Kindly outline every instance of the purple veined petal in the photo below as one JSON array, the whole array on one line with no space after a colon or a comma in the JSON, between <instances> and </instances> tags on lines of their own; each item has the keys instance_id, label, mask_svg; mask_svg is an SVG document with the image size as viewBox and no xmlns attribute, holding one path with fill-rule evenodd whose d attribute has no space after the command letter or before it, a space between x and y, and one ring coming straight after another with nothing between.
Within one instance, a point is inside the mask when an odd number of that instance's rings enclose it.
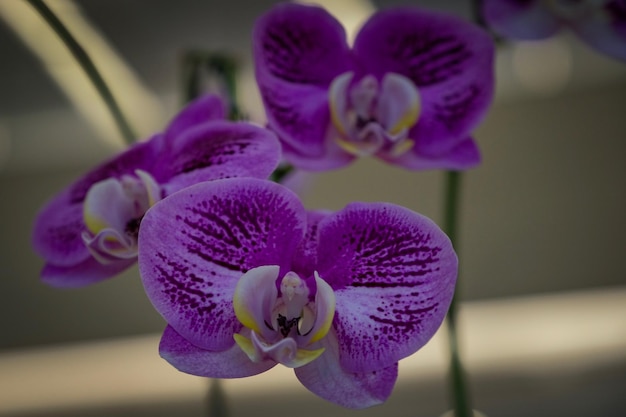
<instances>
[{"instance_id":1,"label":"purple veined petal","mask_svg":"<svg viewBox=\"0 0 626 417\"><path fill-rule=\"evenodd\" d=\"M339 361L339 352L336 336L331 328L327 337L315 344L315 348L324 347L325 351L320 357L308 364L295 369L296 376L305 387L323 399L348 408L360 409L369 407L383 403L390 395L397 378L398 364L394 363L387 367L364 373L358 373L348 372L343 369Z\"/></svg>"},{"instance_id":2,"label":"purple veined petal","mask_svg":"<svg viewBox=\"0 0 626 417\"><path fill-rule=\"evenodd\" d=\"M100 263L92 257L88 257L83 261L74 265L66 266L59 266L51 264L46 264L42 270L41 275L42 281L50 286L62 288L76 288L81 287L99 282L105 279L110 278L120 273L134 264L137 259L125 260L118 260L104 265Z\"/></svg>"},{"instance_id":3,"label":"purple veined petal","mask_svg":"<svg viewBox=\"0 0 626 417\"><path fill-rule=\"evenodd\" d=\"M457 257L447 236L430 219L402 207L385 203L353 203L319 223L318 273L335 290L336 310L334 325L339 343L340 360L343 370L354 372L367 372L387 367L418 350L432 337L443 321L453 295L457 273Z\"/></svg>"},{"instance_id":4,"label":"purple veined petal","mask_svg":"<svg viewBox=\"0 0 626 417\"><path fill-rule=\"evenodd\" d=\"M59 266L71 266L86 260L90 255L82 240L82 233L86 230L83 219L83 203L88 190L96 183L111 177L118 178L126 174L132 175L136 169L150 171L161 148L161 136L157 135L148 141L137 144L84 175L60 193L44 206L36 218L32 238L33 245L36 252L50 263Z\"/></svg>"},{"instance_id":5,"label":"purple veined petal","mask_svg":"<svg viewBox=\"0 0 626 417\"><path fill-rule=\"evenodd\" d=\"M583 41L596 50L619 60L626 61L626 1L622 0L607 1L598 12L594 14L588 19L583 19L572 24L571 27Z\"/></svg>"},{"instance_id":6,"label":"purple veined petal","mask_svg":"<svg viewBox=\"0 0 626 417\"><path fill-rule=\"evenodd\" d=\"M160 355L173 366L180 371L194 375L215 378L238 378L252 376L267 371L277 364L270 360L253 363L237 344L221 351L210 351L194 345L174 330L171 326L167 326L162 336L159 348Z\"/></svg>"},{"instance_id":7,"label":"purple veined petal","mask_svg":"<svg viewBox=\"0 0 626 417\"><path fill-rule=\"evenodd\" d=\"M474 139L470 137L463 141L457 145L444 155L437 157L423 157L413 150L409 151L398 157L395 157L383 154L379 155L379 157L389 163L412 170L444 169L451 170L466 170L478 166L481 161L481 156L480 151Z\"/></svg>"},{"instance_id":8,"label":"purple veined petal","mask_svg":"<svg viewBox=\"0 0 626 417\"><path fill-rule=\"evenodd\" d=\"M409 130L409 137L415 141L414 147L420 154L436 156L445 153L461 142L482 119L491 103L494 87L493 65L494 47L492 39L485 31L474 25L453 16L412 8L398 8L379 12L368 20L357 36L354 47L355 56L362 62L366 71L381 79L387 73L395 73L409 78L417 88L421 103L421 113L416 124Z\"/></svg>"},{"instance_id":9,"label":"purple veined petal","mask_svg":"<svg viewBox=\"0 0 626 417\"><path fill-rule=\"evenodd\" d=\"M517 40L538 40L547 38L557 33L562 24L551 12L545 1L539 0L482 0L482 15L486 23L493 31L502 36Z\"/></svg>"},{"instance_id":10,"label":"purple veined petal","mask_svg":"<svg viewBox=\"0 0 626 417\"><path fill-rule=\"evenodd\" d=\"M344 29L338 21L325 10L317 6L284 3L276 6L256 21L253 36L253 50L255 65L255 74L266 110L269 126L278 134L279 138L300 153L317 154L322 152L324 136L327 126L330 121L328 111L328 88L335 77L351 68L352 60Z\"/></svg>"},{"instance_id":11,"label":"purple veined petal","mask_svg":"<svg viewBox=\"0 0 626 417\"><path fill-rule=\"evenodd\" d=\"M164 185L165 196L189 186L203 181L237 177L250 177L267 178L276 167L280 159L280 145L274 134L266 129L249 123L239 122L216 121L207 123L188 129L178 137L161 161L162 166L166 167L169 179Z\"/></svg>"},{"instance_id":12,"label":"purple veined petal","mask_svg":"<svg viewBox=\"0 0 626 417\"><path fill-rule=\"evenodd\" d=\"M294 251L304 234L306 214L298 198L288 189L272 182L249 178L239 178L206 182L192 186L171 195L155 205L144 216L139 233L139 267L146 293L157 310L174 329L193 344L209 350L225 350L234 344L233 335L243 328L233 311L233 296L238 280L250 269L265 265L279 265L283 274L289 270Z\"/></svg>"},{"instance_id":13,"label":"purple veined petal","mask_svg":"<svg viewBox=\"0 0 626 417\"><path fill-rule=\"evenodd\" d=\"M182 134L189 129L210 121L223 120L226 118L226 106L224 102L218 95L212 94L207 94L192 101L183 108L174 118L170 123L165 131L164 135L169 142L176 140L178 136Z\"/></svg>"},{"instance_id":14,"label":"purple veined petal","mask_svg":"<svg viewBox=\"0 0 626 417\"><path fill-rule=\"evenodd\" d=\"M320 210L318 211L307 211L307 228L305 236L300 243L292 264L292 269L305 278L313 276L317 266L318 227L320 222L332 213L329 211Z\"/></svg>"},{"instance_id":15,"label":"purple veined petal","mask_svg":"<svg viewBox=\"0 0 626 417\"><path fill-rule=\"evenodd\" d=\"M275 6L256 21L253 34L253 43L255 62L258 76L272 78L298 85L316 85L325 89L335 76L347 70L351 64L351 59L345 31L342 25L324 9L319 6L283 3Z\"/></svg>"}]
</instances>

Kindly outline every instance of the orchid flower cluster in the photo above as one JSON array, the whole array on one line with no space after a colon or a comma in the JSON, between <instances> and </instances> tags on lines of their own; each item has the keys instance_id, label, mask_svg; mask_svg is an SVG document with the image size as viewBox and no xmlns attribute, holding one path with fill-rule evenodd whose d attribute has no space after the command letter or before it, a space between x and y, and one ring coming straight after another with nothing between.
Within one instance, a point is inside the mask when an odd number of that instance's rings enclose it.
<instances>
[{"instance_id":1,"label":"orchid flower cluster","mask_svg":"<svg viewBox=\"0 0 626 417\"><path fill-rule=\"evenodd\" d=\"M37 216L33 237L34 249L46 260L41 279L52 286L78 287L110 278L137 262L146 294L167 323L159 348L162 357L182 372L213 378L239 378L261 373L279 364L292 368L303 385L322 398L352 409L380 404L389 397L397 377L398 362L423 347L440 327L454 295L458 264L451 241L434 222L417 213L390 203L351 203L337 212L306 210L296 194L284 186L267 179L282 159L299 169L318 171L340 168L367 154L409 170L470 168L480 163L480 154L471 133L487 112L493 96L493 42L485 31L458 18L410 7L381 11L366 22L350 46L343 26L323 8L288 3L275 6L255 23L253 42L256 77L268 118L267 128L247 122L226 121L224 101L211 94L189 103L161 132L135 145L84 175L52 199ZM521 9L521 2L484 1L486 16L497 25L513 15L506 3Z\"/></svg>"},{"instance_id":2,"label":"orchid flower cluster","mask_svg":"<svg viewBox=\"0 0 626 417\"><path fill-rule=\"evenodd\" d=\"M584 42L596 50L611 57L626 62L626 0L482 0L481 12L486 24L499 35L516 40L539 40L546 39L556 34L561 28L568 28L573 32Z\"/></svg>"}]
</instances>

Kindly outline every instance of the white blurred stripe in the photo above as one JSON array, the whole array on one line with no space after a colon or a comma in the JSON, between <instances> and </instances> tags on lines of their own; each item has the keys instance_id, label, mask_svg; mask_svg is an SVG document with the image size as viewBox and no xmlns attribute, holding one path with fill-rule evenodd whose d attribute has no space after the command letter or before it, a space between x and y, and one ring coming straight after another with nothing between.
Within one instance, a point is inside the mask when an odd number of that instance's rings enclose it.
<instances>
[{"instance_id":1,"label":"white blurred stripe","mask_svg":"<svg viewBox=\"0 0 626 417\"><path fill-rule=\"evenodd\" d=\"M465 364L471 373L507 371L524 372L546 372L614 363L626 359L626 287L603 290L462 304L461 338ZM148 404L157 401L198 401L206 396L207 385L204 379L179 373L157 355L159 335L152 335L109 341L4 353L0 354L0 415L25 411L48 410L133 404ZM224 384L229 400L235 402L256 395L270 398L288 395L292 398L310 394L297 382L292 370L278 366L265 374L237 380L226 380ZM447 372L446 341L444 333L440 331L427 346L411 357L401 361L398 385L441 376Z\"/></svg>"},{"instance_id":2,"label":"white blurred stripe","mask_svg":"<svg viewBox=\"0 0 626 417\"><path fill-rule=\"evenodd\" d=\"M25 44L41 61L46 69L75 107L89 122L96 130L100 138L121 147L123 143L112 118L95 89L64 44L36 12L24 1L0 1L0 16ZM115 51L87 19L71 0L59 0L46 3L57 15L85 49L103 76L136 133L143 137L162 127L163 111L156 95L146 87L124 60Z\"/></svg>"}]
</instances>

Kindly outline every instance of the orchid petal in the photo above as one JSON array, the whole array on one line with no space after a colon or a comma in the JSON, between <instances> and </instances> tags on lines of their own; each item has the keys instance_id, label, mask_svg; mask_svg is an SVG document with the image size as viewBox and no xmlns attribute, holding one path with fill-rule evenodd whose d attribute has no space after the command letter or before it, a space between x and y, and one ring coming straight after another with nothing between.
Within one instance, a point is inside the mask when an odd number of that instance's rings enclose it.
<instances>
[{"instance_id":1,"label":"orchid petal","mask_svg":"<svg viewBox=\"0 0 626 417\"><path fill-rule=\"evenodd\" d=\"M313 350L299 349L297 343L294 339L288 337L271 344L266 343L260 339L253 330L250 340L255 353L252 357L257 358L270 358L274 361L291 368L296 368L307 364L315 360L324 352L325 348L321 348ZM246 347L241 347L244 351L248 349L247 345ZM239 340L236 342L241 346Z\"/></svg>"},{"instance_id":2,"label":"orchid petal","mask_svg":"<svg viewBox=\"0 0 626 417\"><path fill-rule=\"evenodd\" d=\"M124 229L128 221L137 216L135 208L135 200L125 192L121 182L114 178L109 178L98 183L91 187L85 198L83 213L85 225L91 233L96 234L104 229L109 228L119 231Z\"/></svg>"},{"instance_id":3,"label":"orchid petal","mask_svg":"<svg viewBox=\"0 0 626 417\"><path fill-rule=\"evenodd\" d=\"M41 272L41 278L44 283L53 287L66 288L77 288L96 283L118 274L131 266L135 263L135 259L129 260L117 260L106 265L102 264L92 257L88 257L83 261L74 265L66 266L61 266L50 264L46 264Z\"/></svg>"},{"instance_id":4,"label":"orchid petal","mask_svg":"<svg viewBox=\"0 0 626 417\"><path fill-rule=\"evenodd\" d=\"M340 75L334 79L329 88L329 102L331 119L336 128L341 134L345 136L349 135L350 129L350 123L346 116L349 104L348 101L348 91L354 76L354 72L347 72Z\"/></svg>"},{"instance_id":5,"label":"orchid petal","mask_svg":"<svg viewBox=\"0 0 626 417\"><path fill-rule=\"evenodd\" d=\"M274 134L267 130L248 123L237 123L222 121L215 121L190 128L178 137L161 163L168 167L168 181L164 186L166 195L202 181L236 177L250 177L267 178L276 167L280 159L280 146Z\"/></svg>"},{"instance_id":6,"label":"orchid petal","mask_svg":"<svg viewBox=\"0 0 626 417\"><path fill-rule=\"evenodd\" d=\"M582 19L570 25L580 38L592 47L597 50L619 60L626 61L626 2L613 0L606 3L604 7L587 19Z\"/></svg>"},{"instance_id":7,"label":"orchid petal","mask_svg":"<svg viewBox=\"0 0 626 417\"><path fill-rule=\"evenodd\" d=\"M108 178L119 178L124 175L132 175L137 168L150 172L153 166L157 154L161 147L161 136L155 136L151 140L137 144L89 172L69 186L44 206L37 216L32 237L33 245L36 252L50 263L59 266L70 266L75 265L86 260L90 255L82 240L82 234L86 229L83 220L83 203L88 190L95 184Z\"/></svg>"},{"instance_id":8,"label":"orchid petal","mask_svg":"<svg viewBox=\"0 0 626 417\"><path fill-rule=\"evenodd\" d=\"M461 142L444 155L437 157L425 157L417 153L410 150L398 156L385 154L380 154L379 157L389 163L409 169L414 170L440 169L455 170L464 170L472 168L480 164L481 160L480 151L474 140L470 137Z\"/></svg>"},{"instance_id":9,"label":"orchid petal","mask_svg":"<svg viewBox=\"0 0 626 417\"><path fill-rule=\"evenodd\" d=\"M218 96L214 94L207 94L192 101L181 110L170 123L165 131L165 136L168 142L172 142L178 140L178 136L184 133L188 130L204 123L217 120L224 120L226 117L226 106L223 100Z\"/></svg>"},{"instance_id":10,"label":"orchid petal","mask_svg":"<svg viewBox=\"0 0 626 417\"><path fill-rule=\"evenodd\" d=\"M406 77L412 81L419 92L422 110L418 121L408 134L415 142L415 148L420 154L437 156L449 151L467 136L483 117L487 110L493 96L493 64L494 48L492 39L486 32L471 24L453 16L411 8L397 8L376 13L362 28L355 41L354 52L368 72L381 79L387 73L395 73Z\"/></svg>"},{"instance_id":11,"label":"orchid petal","mask_svg":"<svg viewBox=\"0 0 626 417\"><path fill-rule=\"evenodd\" d=\"M405 77L394 73L387 73L383 78L381 85L381 93L378 102L378 108L377 113L380 118L380 122L392 135L396 135L405 129L409 129L417 122L421 109L420 96L412 81Z\"/></svg>"},{"instance_id":12,"label":"orchid petal","mask_svg":"<svg viewBox=\"0 0 626 417\"><path fill-rule=\"evenodd\" d=\"M323 140L329 119L327 90L333 79L338 75L349 70L352 65L350 52L347 44L345 31L340 23L326 11L319 7L285 3L275 6L258 20L254 28L253 45L256 78L266 110L270 128L275 131L282 140L299 153L315 155L323 151Z\"/></svg>"},{"instance_id":13,"label":"orchid petal","mask_svg":"<svg viewBox=\"0 0 626 417\"><path fill-rule=\"evenodd\" d=\"M335 295L332 288L315 272L316 291L315 304L316 309L315 314L315 322L312 329L315 331L311 333L308 338L308 343L314 343L326 336L332 324L335 313Z\"/></svg>"},{"instance_id":14,"label":"orchid petal","mask_svg":"<svg viewBox=\"0 0 626 417\"><path fill-rule=\"evenodd\" d=\"M547 38L555 34L560 29L561 24L542 0L529 0L525 1L511 0L482 0L482 15L487 24L493 31L502 36L513 39L522 40L538 40Z\"/></svg>"},{"instance_id":15,"label":"orchid petal","mask_svg":"<svg viewBox=\"0 0 626 417\"><path fill-rule=\"evenodd\" d=\"M215 378L237 378L255 375L271 369L276 363L269 360L257 362L252 362L236 344L222 351L212 351L203 349L191 343L170 326L166 326L159 347L160 356L180 371L194 375Z\"/></svg>"},{"instance_id":16,"label":"orchid petal","mask_svg":"<svg viewBox=\"0 0 626 417\"><path fill-rule=\"evenodd\" d=\"M233 301L233 305L236 317L244 326L258 333L263 333L265 327L265 323L272 323L270 313L276 301L278 294L276 283L280 269L278 265L271 265L267 266L260 266L249 270L238 281L234 294Z\"/></svg>"},{"instance_id":17,"label":"orchid petal","mask_svg":"<svg viewBox=\"0 0 626 417\"><path fill-rule=\"evenodd\" d=\"M148 211L142 221L139 236L139 267L146 292L155 307L175 330L195 345L210 350L224 350L233 345L233 334L239 332L243 326L236 317L232 304L236 286L242 275L253 268L264 265L279 265L285 274L295 250L304 233L305 211L297 197L288 189L272 182L248 178L240 178L206 182L192 186L169 196Z\"/></svg>"},{"instance_id":18,"label":"orchid petal","mask_svg":"<svg viewBox=\"0 0 626 417\"><path fill-rule=\"evenodd\" d=\"M320 210L318 211L307 211L307 228L306 233L297 250L297 255L293 258L292 269L297 271L304 276L313 276L317 267L318 226L321 221L332 213L329 211Z\"/></svg>"},{"instance_id":19,"label":"orchid petal","mask_svg":"<svg viewBox=\"0 0 626 417\"><path fill-rule=\"evenodd\" d=\"M335 291L336 302L335 327L339 341L340 360L343 369L352 372L369 372L387 367L418 350L433 336L443 320L453 295L457 272L457 259L449 239L430 219L402 207L384 203L354 203L322 221L319 226L318 272Z\"/></svg>"},{"instance_id":20,"label":"orchid petal","mask_svg":"<svg viewBox=\"0 0 626 417\"><path fill-rule=\"evenodd\" d=\"M355 373L344 370L339 361L339 351L336 337L331 330L328 336L320 341L317 345L324 347L325 351L319 358L304 366L295 369L296 376L305 387L317 395L324 399L348 408L360 409L369 407L383 403L390 395L396 380L398 367L396 362L385 368L363 373Z\"/></svg>"},{"instance_id":21,"label":"orchid petal","mask_svg":"<svg viewBox=\"0 0 626 417\"><path fill-rule=\"evenodd\" d=\"M355 155L348 152L339 145L341 135L332 125L326 133L326 138L321 142L318 150L311 152L313 147L306 148L306 152L301 152L295 148L292 148L286 141L282 140L282 149L285 159L295 166L302 170L316 172L336 169L344 167L354 161Z\"/></svg>"}]
</instances>

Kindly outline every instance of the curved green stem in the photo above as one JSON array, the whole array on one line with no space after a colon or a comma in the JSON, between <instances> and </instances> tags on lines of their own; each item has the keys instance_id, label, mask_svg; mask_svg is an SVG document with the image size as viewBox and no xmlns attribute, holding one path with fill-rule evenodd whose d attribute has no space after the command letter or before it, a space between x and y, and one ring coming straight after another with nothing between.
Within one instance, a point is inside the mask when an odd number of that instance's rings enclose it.
<instances>
[{"instance_id":1,"label":"curved green stem","mask_svg":"<svg viewBox=\"0 0 626 417\"><path fill-rule=\"evenodd\" d=\"M44 2L43 0L26 0L43 18L65 44L91 81L100 95L115 121L122 136L128 144L132 144L135 140L135 136L128 122L103 78L95 65L89 56L79 43L60 20Z\"/></svg>"},{"instance_id":2,"label":"curved green stem","mask_svg":"<svg viewBox=\"0 0 626 417\"><path fill-rule=\"evenodd\" d=\"M210 380L210 385L208 395L208 417L228 417L230 414L226 398L226 396L221 379L215 378Z\"/></svg>"},{"instance_id":3,"label":"curved green stem","mask_svg":"<svg viewBox=\"0 0 626 417\"><path fill-rule=\"evenodd\" d=\"M455 291L448 313L446 321L447 325L450 354L451 390L453 394L454 412L456 417L471 417L473 414L468 390L468 386L459 353L457 325L459 290L459 283L457 277L457 284ZM461 177L461 173L456 171L448 171L446 174L446 190L444 210L444 230L448 235L458 255L459 251L457 243L457 227L460 195Z\"/></svg>"}]
</instances>

